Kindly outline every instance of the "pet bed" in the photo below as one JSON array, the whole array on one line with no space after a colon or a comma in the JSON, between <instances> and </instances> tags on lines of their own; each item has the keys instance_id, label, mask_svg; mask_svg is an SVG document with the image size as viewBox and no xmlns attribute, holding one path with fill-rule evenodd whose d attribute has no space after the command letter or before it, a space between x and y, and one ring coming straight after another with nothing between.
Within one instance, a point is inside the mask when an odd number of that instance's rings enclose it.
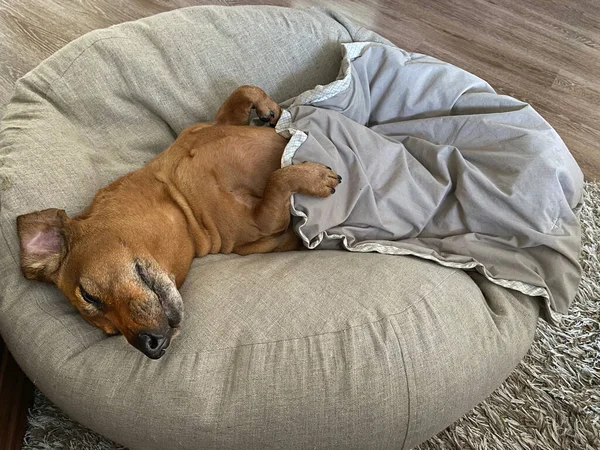
<instances>
[{"instance_id":1,"label":"pet bed","mask_svg":"<svg viewBox=\"0 0 600 450\"><path fill-rule=\"evenodd\" d=\"M289 108L278 130L293 135L284 165L314 147L305 138L319 134L297 123L297 106L318 102L344 116L344 107L330 103L340 92L326 87L347 78L350 59L339 68L352 42L379 43L390 49L390 42L330 11L259 7L196 7L171 12L89 33L62 49L20 80L0 126L1 215L0 268L0 332L14 356L33 382L65 412L88 427L132 449L195 448L324 448L328 449L411 448L440 431L490 394L508 375L530 347L540 308L567 309L569 292L557 303L547 286L526 278L517 286L500 286L489 263L486 270L465 270L442 261L449 253L425 260L415 251L395 256L337 250L321 250L249 256L215 255L196 260L181 290L187 312L182 331L161 360L151 361L120 337L110 337L86 324L55 287L25 280L20 274L15 218L20 214L50 207L64 208L70 216L82 211L97 190L123 174L136 169L169 145L180 130L194 122L211 120L223 100L240 84L256 84ZM568 168L539 174L572 189L552 192L555 218L570 218L581 191L579 171L558 149ZM314 222L298 197L294 205L308 245L326 237L326 230L307 226ZM452 111L429 110L426 96L396 100L419 105L421 110L399 122L451 115ZM556 233L569 233L577 240L578 227L556 220ZM573 240L565 239L556 256L570 255ZM479 105L461 105L461 114L481 114ZM569 283L578 277L577 265L569 268ZM497 136L494 122L489 120L489 140ZM296 97L304 92L326 94L320 97ZM553 133L544 121L532 126ZM482 81L477 88L494 95ZM498 151L489 151L488 158L499 158ZM406 79L407 93L416 80ZM527 293L523 286L541 288ZM524 165L505 169L519 171Z\"/></svg>"}]
</instances>

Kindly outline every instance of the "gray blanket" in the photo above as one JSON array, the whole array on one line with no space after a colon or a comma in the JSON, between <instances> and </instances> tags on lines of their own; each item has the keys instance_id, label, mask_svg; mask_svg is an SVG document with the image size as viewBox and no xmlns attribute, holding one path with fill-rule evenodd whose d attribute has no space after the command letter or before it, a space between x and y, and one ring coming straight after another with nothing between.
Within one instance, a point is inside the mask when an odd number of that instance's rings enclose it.
<instances>
[{"instance_id":1,"label":"gray blanket","mask_svg":"<svg viewBox=\"0 0 600 450\"><path fill-rule=\"evenodd\" d=\"M577 290L581 271L578 261L580 246L580 228L576 213L582 202L583 175L559 136L546 121L527 104L510 97L498 95L486 82L465 71L431 57L407 52L394 47L371 43L344 44L345 54L338 80L304 93L288 104L276 128L279 133L291 138L283 157L283 166L311 160L333 167L344 179L334 195L324 200L295 195L292 200L295 229L308 248L343 248L353 251L415 256L435 261L445 266L476 270L495 283L531 295L545 298L548 311L566 312Z\"/></svg>"}]
</instances>

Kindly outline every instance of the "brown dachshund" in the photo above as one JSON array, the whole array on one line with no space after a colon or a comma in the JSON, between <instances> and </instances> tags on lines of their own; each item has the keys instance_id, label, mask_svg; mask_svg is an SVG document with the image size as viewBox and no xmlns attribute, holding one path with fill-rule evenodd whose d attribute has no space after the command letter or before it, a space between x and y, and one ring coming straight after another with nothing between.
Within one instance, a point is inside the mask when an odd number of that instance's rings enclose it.
<instances>
[{"instance_id":1,"label":"brown dachshund","mask_svg":"<svg viewBox=\"0 0 600 450\"><path fill-rule=\"evenodd\" d=\"M241 255L298 249L299 241L290 226L290 196L295 193L318 197L328 197L342 179L329 168L317 163L307 162L281 168L280 162L287 140L268 127L248 127L250 111L254 108L261 120L275 124L282 110L259 88L244 85L234 91L218 111L215 121L193 125L185 129L171 146L142 168L124 176L98 192L90 205L77 217L69 218L63 210L49 209L16 217L21 253L21 269L26 278L55 283L88 322L110 335L122 333L132 345L154 360L160 358L179 328L183 314L183 305L178 289L188 273L193 258L216 253L236 253Z\"/></svg>"}]
</instances>

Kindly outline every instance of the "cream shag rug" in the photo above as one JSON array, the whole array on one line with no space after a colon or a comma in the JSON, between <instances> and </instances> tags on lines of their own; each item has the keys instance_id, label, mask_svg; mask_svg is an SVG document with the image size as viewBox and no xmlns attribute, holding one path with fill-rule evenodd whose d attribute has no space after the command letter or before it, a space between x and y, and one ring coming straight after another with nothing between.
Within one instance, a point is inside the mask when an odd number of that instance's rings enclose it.
<instances>
[{"instance_id":1,"label":"cream shag rug","mask_svg":"<svg viewBox=\"0 0 600 450\"><path fill-rule=\"evenodd\" d=\"M541 450L572 449L591 450L600 448L600 200L600 183L586 183L584 208L581 213L583 235L581 261L584 271L579 291L568 316L564 317L559 328L550 327L544 321L539 322L534 342L528 354L501 387L470 413L444 431L417 448L421 450L446 449L537 449ZM23 448L27 450L37 449L50 450L64 449L91 450L123 449L66 417L40 393L36 391L35 402L29 414L27 431Z\"/></svg>"}]
</instances>

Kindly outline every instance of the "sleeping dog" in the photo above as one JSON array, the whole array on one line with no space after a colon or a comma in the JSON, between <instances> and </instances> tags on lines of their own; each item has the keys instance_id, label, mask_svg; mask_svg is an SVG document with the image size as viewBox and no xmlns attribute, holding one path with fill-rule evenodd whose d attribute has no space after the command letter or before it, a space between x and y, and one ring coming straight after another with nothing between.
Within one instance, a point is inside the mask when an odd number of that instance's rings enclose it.
<instances>
[{"instance_id":1,"label":"sleeping dog","mask_svg":"<svg viewBox=\"0 0 600 450\"><path fill-rule=\"evenodd\" d=\"M280 162L287 140L276 133L272 127L248 127L250 111L254 108L260 119L274 126L281 112L280 107L258 87L242 86L234 91L220 108L213 122L196 124L185 129L171 145L144 167L122 177L98 192L89 206L77 217L69 218L64 210L49 209L17 217L21 270L26 278L55 283L88 322L110 335L122 333L130 343L150 358L160 358L179 329L183 315L183 303L177 288L183 283L193 258L216 253L236 253L241 255L298 249L300 244L290 225L290 196L295 193L317 197L328 197L342 179L332 169L318 163L308 162L281 168Z\"/></svg>"}]
</instances>

